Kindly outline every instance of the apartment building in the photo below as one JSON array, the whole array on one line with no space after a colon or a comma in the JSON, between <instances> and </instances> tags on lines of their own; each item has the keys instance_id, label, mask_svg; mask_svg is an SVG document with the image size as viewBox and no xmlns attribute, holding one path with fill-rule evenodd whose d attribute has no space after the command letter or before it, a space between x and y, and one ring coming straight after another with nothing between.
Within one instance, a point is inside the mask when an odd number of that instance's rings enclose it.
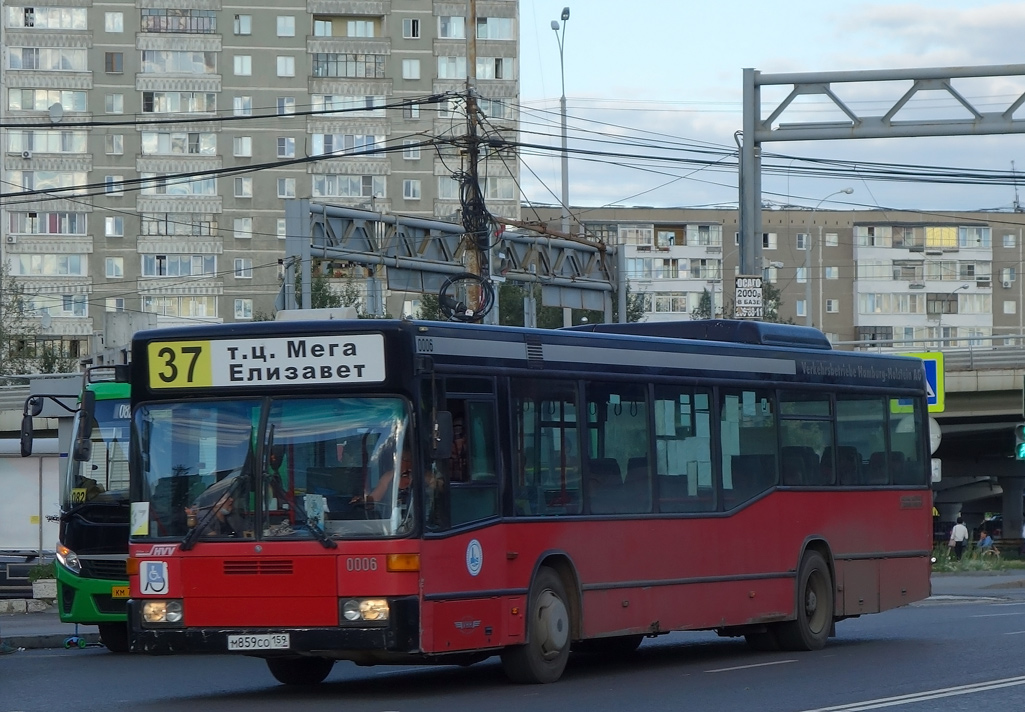
<instances>
[{"instance_id":1,"label":"apartment building","mask_svg":"<svg viewBox=\"0 0 1025 712\"><path fill-rule=\"evenodd\" d=\"M515 132L518 95L518 3L514 0L478 0L476 19L467 18L468 3L425 0L259 0L242 4L210 0L55 0L44 7L27 0L3 1L0 121L4 123L0 249L49 335L65 339L75 355L103 325L103 312L138 311L156 314L158 324L240 321L271 313L278 292L284 246L284 200L298 198L399 214L458 220L458 175L468 167L448 141L465 133L468 43L475 45L475 83L484 131ZM481 182L491 211L501 216L518 217L517 166L514 157L481 166Z\"/></svg>"},{"instance_id":2,"label":"apartment building","mask_svg":"<svg viewBox=\"0 0 1025 712\"><path fill-rule=\"evenodd\" d=\"M905 345L954 344L1014 342L1023 335L1023 285L1019 275L1022 263L1025 214L1013 212L934 212L853 210L815 210L793 207L762 210L763 277L780 292L780 318L817 327L833 341L903 341ZM713 296L717 315L731 296L739 263L738 210L631 208L587 208L572 228L624 248L631 291L643 295L647 320L687 319L698 308L706 291ZM559 224L559 208L539 208L530 216L552 225Z\"/></svg>"}]
</instances>

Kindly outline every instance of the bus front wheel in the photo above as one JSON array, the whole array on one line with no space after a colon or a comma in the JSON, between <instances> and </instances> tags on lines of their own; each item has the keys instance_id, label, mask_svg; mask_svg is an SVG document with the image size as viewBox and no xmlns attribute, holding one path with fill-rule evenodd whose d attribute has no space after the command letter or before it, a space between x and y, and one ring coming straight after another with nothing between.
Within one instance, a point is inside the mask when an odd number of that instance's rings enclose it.
<instances>
[{"instance_id":1,"label":"bus front wheel","mask_svg":"<svg viewBox=\"0 0 1025 712\"><path fill-rule=\"evenodd\" d=\"M528 601L526 626L527 644L507 647L501 656L504 671L513 682L528 684L551 683L559 679L565 668L570 650L570 619L566 593L560 576L551 568L543 567L539 571L531 587Z\"/></svg>"},{"instance_id":2,"label":"bus front wheel","mask_svg":"<svg viewBox=\"0 0 1025 712\"><path fill-rule=\"evenodd\" d=\"M100 642L111 652L116 653L125 653L129 652L129 643L128 626L126 622L118 623L104 623L98 624L98 630Z\"/></svg>"},{"instance_id":3,"label":"bus front wheel","mask_svg":"<svg viewBox=\"0 0 1025 712\"><path fill-rule=\"evenodd\" d=\"M316 657L302 657L298 658L267 658L266 663L271 674L280 682L287 685L314 685L323 681L332 670L334 663L332 659Z\"/></svg>"},{"instance_id":4,"label":"bus front wheel","mask_svg":"<svg viewBox=\"0 0 1025 712\"><path fill-rule=\"evenodd\" d=\"M796 620L778 624L775 633L781 648L785 650L800 651L820 650L824 647L832 629L834 606L834 588L828 565L822 555L814 551L808 551L802 560L797 579L797 603Z\"/></svg>"}]
</instances>

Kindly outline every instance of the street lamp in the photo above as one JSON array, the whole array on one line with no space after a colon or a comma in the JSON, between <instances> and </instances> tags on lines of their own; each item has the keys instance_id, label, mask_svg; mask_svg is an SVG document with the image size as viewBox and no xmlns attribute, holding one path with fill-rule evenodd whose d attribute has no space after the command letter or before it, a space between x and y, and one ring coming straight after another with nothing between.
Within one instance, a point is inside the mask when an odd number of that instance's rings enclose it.
<instances>
[{"instance_id":1,"label":"street lamp","mask_svg":"<svg viewBox=\"0 0 1025 712\"><path fill-rule=\"evenodd\" d=\"M805 300L806 322L806 326L813 326L813 317L811 305L812 298L811 261L811 253L812 241L811 230L814 224L814 216L815 212L822 203L834 196L840 194L851 195L855 190L849 186L839 190L829 194L820 200L812 209L810 214L807 241L805 248ZM821 235L821 227L820 225L819 246L819 251L820 263L822 254Z\"/></svg>"},{"instance_id":2,"label":"street lamp","mask_svg":"<svg viewBox=\"0 0 1025 712\"><path fill-rule=\"evenodd\" d=\"M944 340L942 323L942 319L944 311L954 295L959 291L970 289L970 284L965 283L950 291L940 308L938 315L938 323L937 327L938 345L941 351L944 345Z\"/></svg>"},{"instance_id":3,"label":"street lamp","mask_svg":"<svg viewBox=\"0 0 1025 712\"><path fill-rule=\"evenodd\" d=\"M564 68L564 40L566 23L570 17L570 7L564 7L561 14L562 24L557 20L551 21L551 27L556 33L559 48L560 62L561 92L560 102L561 120L561 140L562 144L561 161L561 200L562 206L561 229L564 234L569 234L569 214L568 210L569 198L568 172L567 133L567 111Z\"/></svg>"}]
</instances>

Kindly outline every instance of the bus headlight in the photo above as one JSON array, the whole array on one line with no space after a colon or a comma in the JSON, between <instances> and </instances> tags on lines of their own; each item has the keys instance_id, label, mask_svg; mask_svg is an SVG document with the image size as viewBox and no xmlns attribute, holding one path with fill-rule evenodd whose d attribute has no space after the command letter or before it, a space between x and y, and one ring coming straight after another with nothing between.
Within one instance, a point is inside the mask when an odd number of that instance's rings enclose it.
<instances>
[{"instance_id":1,"label":"bus headlight","mask_svg":"<svg viewBox=\"0 0 1025 712\"><path fill-rule=\"evenodd\" d=\"M389 618L389 605L387 599L347 599L342 601L341 610L342 623L380 623L387 622Z\"/></svg>"},{"instance_id":2,"label":"bus headlight","mask_svg":"<svg viewBox=\"0 0 1025 712\"><path fill-rule=\"evenodd\" d=\"M62 544L58 543L56 549L56 558L62 565L73 573L77 574L81 574L81 563L76 553Z\"/></svg>"},{"instance_id":3,"label":"bus headlight","mask_svg":"<svg viewBox=\"0 0 1025 712\"><path fill-rule=\"evenodd\" d=\"M169 600L148 600L143 602L141 609L142 622L152 625L167 625L171 626L180 625L183 620L183 606L181 600L173 599Z\"/></svg>"}]
</instances>

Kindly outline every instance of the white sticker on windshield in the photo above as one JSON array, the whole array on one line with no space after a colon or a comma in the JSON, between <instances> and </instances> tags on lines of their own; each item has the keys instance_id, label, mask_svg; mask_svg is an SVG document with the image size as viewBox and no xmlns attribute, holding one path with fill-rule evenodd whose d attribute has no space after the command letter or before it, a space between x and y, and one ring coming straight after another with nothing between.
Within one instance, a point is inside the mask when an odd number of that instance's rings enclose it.
<instances>
[{"instance_id":1,"label":"white sticker on windshield","mask_svg":"<svg viewBox=\"0 0 1025 712\"><path fill-rule=\"evenodd\" d=\"M144 536L148 535L149 525L149 502L132 502L130 510L130 531L132 536Z\"/></svg>"}]
</instances>

